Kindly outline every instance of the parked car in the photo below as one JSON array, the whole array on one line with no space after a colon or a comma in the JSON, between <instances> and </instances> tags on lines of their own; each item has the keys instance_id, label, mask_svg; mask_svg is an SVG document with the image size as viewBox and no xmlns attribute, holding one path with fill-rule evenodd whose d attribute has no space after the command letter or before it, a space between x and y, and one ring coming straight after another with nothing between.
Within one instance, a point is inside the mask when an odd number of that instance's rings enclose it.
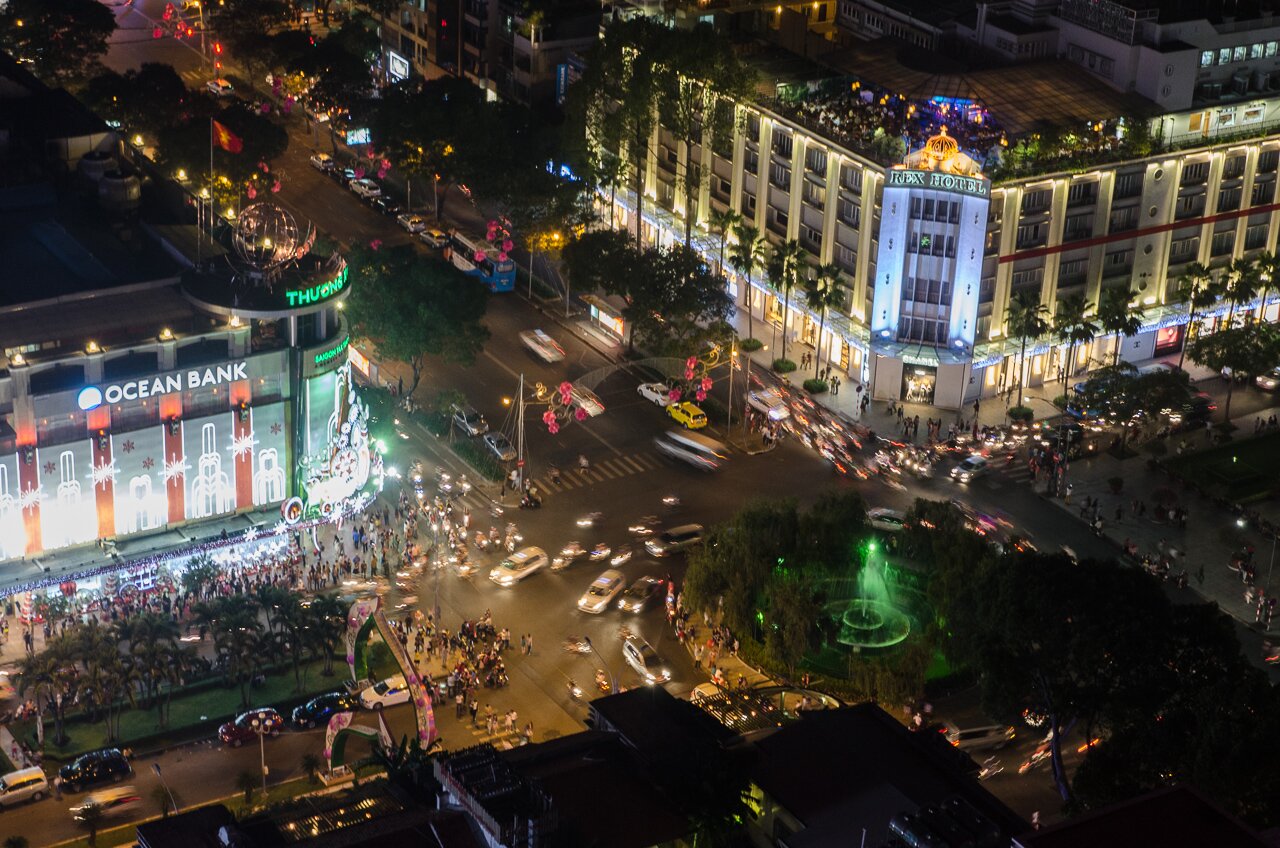
<instances>
[{"instance_id":1,"label":"parked car","mask_svg":"<svg viewBox=\"0 0 1280 848\"><path fill-rule=\"evenodd\" d=\"M232 747L239 747L258 736L253 722L259 722L259 726L266 726L269 722L269 728L265 731L267 736L276 737L283 730L284 720L274 708L267 707L250 710L239 715L235 719L220 726L218 730L218 737L221 742Z\"/></svg>"},{"instance_id":2,"label":"parked car","mask_svg":"<svg viewBox=\"0 0 1280 848\"><path fill-rule=\"evenodd\" d=\"M397 216L397 221L399 225L411 234L417 234L422 232L426 229L428 222L424 217L415 213L404 213Z\"/></svg>"},{"instance_id":3,"label":"parked car","mask_svg":"<svg viewBox=\"0 0 1280 848\"><path fill-rule=\"evenodd\" d=\"M530 546L514 552L490 572L490 579L502 586L510 586L537 572L548 564L548 559L544 550L538 547Z\"/></svg>"},{"instance_id":4,"label":"parked car","mask_svg":"<svg viewBox=\"0 0 1280 848\"><path fill-rule=\"evenodd\" d=\"M662 595L665 587L662 579L647 575L638 579L627 588L618 599L617 607L623 611L637 613L641 612L655 599Z\"/></svg>"},{"instance_id":5,"label":"parked car","mask_svg":"<svg viewBox=\"0 0 1280 848\"><path fill-rule=\"evenodd\" d=\"M330 154L324 153L316 153L310 156L309 161L312 166L323 173L329 173L336 169L336 163Z\"/></svg>"},{"instance_id":6,"label":"parked car","mask_svg":"<svg viewBox=\"0 0 1280 848\"><path fill-rule=\"evenodd\" d=\"M758 389L747 393L747 402L750 406L774 421L784 420L791 415L785 399L779 390L773 389Z\"/></svg>"},{"instance_id":7,"label":"parked car","mask_svg":"<svg viewBox=\"0 0 1280 848\"><path fill-rule=\"evenodd\" d=\"M1280 366L1255 377L1255 385L1259 388L1266 391L1276 391L1280 386Z\"/></svg>"},{"instance_id":8,"label":"parked car","mask_svg":"<svg viewBox=\"0 0 1280 848\"><path fill-rule=\"evenodd\" d=\"M104 818L114 818L138 807L142 802L142 797L134 786L128 785L105 789L86 796L81 803L70 808L73 819L78 822L85 821L87 808L94 805Z\"/></svg>"},{"instance_id":9,"label":"parked car","mask_svg":"<svg viewBox=\"0 0 1280 848\"><path fill-rule=\"evenodd\" d=\"M687 429L693 430L705 428L708 424L707 417L701 408L690 402L673 403L666 407L668 414L672 419L681 424Z\"/></svg>"},{"instance_id":10,"label":"parked car","mask_svg":"<svg viewBox=\"0 0 1280 848\"><path fill-rule=\"evenodd\" d=\"M571 400L573 405L583 410L590 417L598 416L605 411L605 407L598 397L591 390L573 383L571 387Z\"/></svg>"},{"instance_id":11,"label":"parked car","mask_svg":"<svg viewBox=\"0 0 1280 848\"><path fill-rule=\"evenodd\" d=\"M623 654L626 661L641 677L647 684L654 684L670 680L671 675L669 668L651 645L642 639L632 636L623 643Z\"/></svg>"},{"instance_id":12,"label":"parked car","mask_svg":"<svg viewBox=\"0 0 1280 848\"><path fill-rule=\"evenodd\" d=\"M565 357L565 351L559 344L541 329L535 329L522 332L518 335L523 345L542 360L549 363L562 361Z\"/></svg>"},{"instance_id":13,"label":"parked car","mask_svg":"<svg viewBox=\"0 0 1280 848\"><path fill-rule=\"evenodd\" d=\"M373 710L408 702L410 695L408 684L403 675L395 675L379 682L361 691L360 696L361 705L366 709Z\"/></svg>"},{"instance_id":14,"label":"parked car","mask_svg":"<svg viewBox=\"0 0 1280 848\"><path fill-rule=\"evenodd\" d=\"M48 779L40 767L29 767L5 774L0 780L0 808L12 806L28 801L36 802L49 794Z\"/></svg>"},{"instance_id":15,"label":"parked car","mask_svg":"<svg viewBox=\"0 0 1280 848\"><path fill-rule=\"evenodd\" d=\"M659 382L649 382L640 384L637 388L638 394L644 399L661 407L667 407L671 402L670 395L671 387L665 383Z\"/></svg>"},{"instance_id":16,"label":"parked car","mask_svg":"<svg viewBox=\"0 0 1280 848\"><path fill-rule=\"evenodd\" d=\"M360 197L367 199L380 196L382 192L381 188L374 180L367 178L354 179L349 185L349 188Z\"/></svg>"},{"instance_id":17,"label":"parked car","mask_svg":"<svg viewBox=\"0 0 1280 848\"><path fill-rule=\"evenodd\" d=\"M445 247L449 242L449 235L445 232L437 228L428 228L419 233L419 239L429 246L437 249Z\"/></svg>"},{"instance_id":18,"label":"parked car","mask_svg":"<svg viewBox=\"0 0 1280 848\"><path fill-rule=\"evenodd\" d=\"M230 82L223 78L212 79L206 82L206 89L218 97L229 97L234 95L234 88Z\"/></svg>"},{"instance_id":19,"label":"parked car","mask_svg":"<svg viewBox=\"0 0 1280 848\"><path fill-rule=\"evenodd\" d=\"M399 204L391 198L385 195L380 195L368 198L371 207L376 211L388 217L396 217L401 213L401 208Z\"/></svg>"},{"instance_id":20,"label":"parked car","mask_svg":"<svg viewBox=\"0 0 1280 848\"><path fill-rule=\"evenodd\" d=\"M486 433L489 429L489 424L482 414L469 405L463 404L457 404L452 407L453 414L452 418L454 425L470 436L474 437Z\"/></svg>"},{"instance_id":21,"label":"parked car","mask_svg":"<svg viewBox=\"0 0 1280 848\"><path fill-rule=\"evenodd\" d=\"M703 540L704 532L702 525L694 524L688 524L669 529L646 541L645 548L652 555L658 557L665 556L685 549L699 543Z\"/></svg>"},{"instance_id":22,"label":"parked car","mask_svg":"<svg viewBox=\"0 0 1280 848\"><path fill-rule=\"evenodd\" d=\"M873 508L867 512L868 521L873 528L888 532L899 532L905 529L905 514L897 510L886 508Z\"/></svg>"},{"instance_id":23,"label":"parked car","mask_svg":"<svg viewBox=\"0 0 1280 848\"><path fill-rule=\"evenodd\" d=\"M118 782L133 773L132 767L118 748L106 748L85 753L61 768L59 772L64 788L70 792L77 792L84 788L110 782Z\"/></svg>"},{"instance_id":24,"label":"parked car","mask_svg":"<svg viewBox=\"0 0 1280 848\"><path fill-rule=\"evenodd\" d=\"M503 462L517 459L517 453L515 448L507 437L501 433L491 432L484 435L482 439L485 445L496 458Z\"/></svg>"},{"instance_id":25,"label":"parked car","mask_svg":"<svg viewBox=\"0 0 1280 848\"><path fill-rule=\"evenodd\" d=\"M335 691L317 696L306 703L295 708L292 713L292 721L297 727L312 728L328 722L329 718L336 713L350 711L360 704L358 697L345 691Z\"/></svg>"},{"instance_id":26,"label":"parked car","mask_svg":"<svg viewBox=\"0 0 1280 848\"><path fill-rule=\"evenodd\" d=\"M1001 748L1013 741L1016 736L1016 731L1014 727L1005 725L995 725L964 729L948 725L946 737L951 744L961 750L970 751L977 751Z\"/></svg>"},{"instance_id":27,"label":"parked car","mask_svg":"<svg viewBox=\"0 0 1280 848\"><path fill-rule=\"evenodd\" d=\"M951 470L950 476L959 482L966 483L986 474L989 469L988 460L984 457L976 454L968 457Z\"/></svg>"},{"instance_id":28,"label":"parked car","mask_svg":"<svg viewBox=\"0 0 1280 848\"><path fill-rule=\"evenodd\" d=\"M352 182L357 179L355 170L348 167L336 167L328 172L329 176L341 185L349 187Z\"/></svg>"},{"instance_id":29,"label":"parked car","mask_svg":"<svg viewBox=\"0 0 1280 848\"><path fill-rule=\"evenodd\" d=\"M589 586L579 600L577 605L579 610L592 614L599 614L608 609L625 586L625 579L621 572L613 569L609 569L600 574Z\"/></svg>"}]
</instances>

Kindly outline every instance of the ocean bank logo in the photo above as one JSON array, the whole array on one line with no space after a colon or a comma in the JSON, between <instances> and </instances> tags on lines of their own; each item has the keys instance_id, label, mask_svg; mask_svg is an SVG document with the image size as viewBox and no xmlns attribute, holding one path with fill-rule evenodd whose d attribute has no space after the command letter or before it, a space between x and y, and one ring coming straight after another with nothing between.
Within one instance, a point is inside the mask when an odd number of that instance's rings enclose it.
<instances>
[{"instance_id":1,"label":"ocean bank logo","mask_svg":"<svg viewBox=\"0 0 1280 848\"><path fill-rule=\"evenodd\" d=\"M101 389L95 386L87 386L81 389L77 397L77 404L79 409L83 411L89 411L95 409L101 405L103 401L103 395Z\"/></svg>"}]
</instances>

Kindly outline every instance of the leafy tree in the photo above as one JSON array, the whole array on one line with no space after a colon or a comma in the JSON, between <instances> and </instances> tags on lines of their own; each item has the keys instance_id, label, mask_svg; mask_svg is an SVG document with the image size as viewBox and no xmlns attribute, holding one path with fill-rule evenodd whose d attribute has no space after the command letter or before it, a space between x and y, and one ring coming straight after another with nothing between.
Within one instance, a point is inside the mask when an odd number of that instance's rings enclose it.
<instances>
[{"instance_id":1,"label":"leafy tree","mask_svg":"<svg viewBox=\"0 0 1280 848\"><path fill-rule=\"evenodd\" d=\"M806 305L812 310L818 313L820 317L814 375L816 380L821 373L822 353L826 318L829 309L839 305L843 300L843 287L841 283L841 269L835 264L819 265L814 277L806 280L805 295Z\"/></svg>"},{"instance_id":2,"label":"leafy tree","mask_svg":"<svg viewBox=\"0 0 1280 848\"><path fill-rule=\"evenodd\" d=\"M259 778L248 771L241 771L235 776L234 785L236 790L243 793L243 804L247 806L253 803L253 796L259 785Z\"/></svg>"},{"instance_id":3,"label":"leafy tree","mask_svg":"<svg viewBox=\"0 0 1280 848\"><path fill-rule=\"evenodd\" d=\"M220 206L233 204L253 183L256 191L266 188L263 184L269 177L262 172L260 163L270 164L282 155L289 145L288 131L268 117L252 111L247 104L238 101L223 108L208 94L193 95L190 102L191 108L183 112L175 122L157 130L158 161L171 170L183 169L207 186L212 126L211 121L216 120L242 140L243 146L241 152L233 153L213 147L213 194Z\"/></svg>"},{"instance_id":4,"label":"leafy tree","mask_svg":"<svg viewBox=\"0 0 1280 848\"><path fill-rule=\"evenodd\" d=\"M1228 381L1227 396L1224 408L1224 421L1230 421L1231 402L1237 375L1250 376L1266 372L1280 360L1280 330L1274 324L1251 323L1236 327L1228 326L1210 335L1199 335L1190 343L1188 352L1195 361L1218 372L1229 368L1233 378Z\"/></svg>"},{"instance_id":5,"label":"leafy tree","mask_svg":"<svg viewBox=\"0 0 1280 848\"><path fill-rule=\"evenodd\" d=\"M131 69L122 74L111 70L106 70L89 80L83 96L87 104L98 114L104 118L117 121L129 130L147 133L154 133L178 121L186 109L190 108L193 97L204 98L193 94L171 65L156 63L145 63L138 69Z\"/></svg>"},{"instance_id":6,"label":"leafy tree","mask_svg":"<svg viewBox=\"0 0 1280 848\"><path fill-rule=\"evenodd\" d=\"M729 261L732 267L746 279L746 304L749 322L748 337L754 338L752 299L753 290L752 277L755 270L764 267L768 257L768 243L757 227L741 223L734 228L736 243L731 247Z\"/></svg>"},{"instance_id":7,"label":"leafy tree","mask_svg":"<svg viewBox=\"0 0 1280 848\"><path fill-rule=\"evenodd\" d=\"M19 662L16 690L20 696L32 695L41 713L50 708L54 718L53 744L64 745L68 738L65 731L65 715L75 689L77 676L75 665L80 656L73 634L61 634L45 645L45 649L36 654L24 656Z\"/></svg>"},{"instance_id":8,"label":"leafy tree","mask_svg":"<svg viewBox=\"0 0 1280 848\"><path fill-rule=\"evenodd\" d=\"M1116 336L1112 365L1118 365L1122 346L1121 338L1127 339L1137 335L1142 325L1141 317L1142 311L1140 307L1136 308L1130 304L1130 291L1126 288L1115 287L1104 290L1100 299L1097 314L1098 322L1103 331Z\"/></svg>"},{"instance_id":9,"label":"leafy tree","mask_svg":"<svg viewBox=\"0 0 1280 848\"><path fill-rule=\"evenodd\" d=\"M26 837L18 835L9 835L5 840L3 844L4 848L29 848L29 842Z\"/></svg>"},{"instance_id":10,"label":"leafy tree","mask_svg":"<svg viewBox=\"0 0 1280 848\"><path fill-rule=\"evenodd\" d=\"M330 594L315 597L307 609L307 633L312 645L319 649L324 658L322 674L329 677L333 674L333 662L337 647L341 644L346 632L346 609L336 596Z\"/></svg>"},{"instance_id":11,"label":"leafy tree","mask_svg":"<svg viewBox=\"0 0 1280 848\"><path fill-rule=\"evenodd\" d=\"M80 82L92 76L100 67L100 57L107 52L109 39L116 30L116 21L112 10L96 0L9 0L0 9L0 48L21 61L28 62L34 74L53 86L63 86Z\"/></svg>"},{"instance_id":12,"label":"leafy tree","mask_svg":"<svg viewBox=\"0 0 1280 848\"><path fill-rule=\"evenodd\" d=\"M449 263L441 261L424 261L410 245L387 250L358 249L347 256L352 272L352 293L347 306L348 315L357 331L375 342L382 354L409 364L412 374L410 395L417 389L428 354L448 362L471 364L489 336L483 322L487 293L482 286Z\"/></svg>"},{"instance_id":13,"label":"leafy tree","mask_svg":"<svg viewBox=\"0 0 1280 848\"><path fill-rule=\"evenodd\" d=\"M239 61L243 62L254 79L261 79L276 60L273 50L273 33L290 20L291 11L286 0L222 0L216 5L210 4L206 17L206 26L227 45Z\"/></svg>"},{"instance_id":14,"label":"leafy tree","mask_svg":"<svg viewBox=\"0 0 1280 848\"><path fill-rule=\"evenodd\" d=\"M1086 301L1083 295L1075 294L1063 298L1058 301L1052 329L1060 341L1068 344L1066 366L1063 370L1063 380L1068 383L1076 370L1075 355L1076 345L1092 343L1099 326L1088 318L1088 314L1093 308L1093 304Z\"/></svg>"},{"instance_id":15,"label":"leafy tree","mask_svg":"<svg viewBox=\"0 0 1280 848\"><path fill-rule=\"evenodd\" d=\"M784 305L782 324L783 336L781 354L781 359L786 359L787 349L787 330L789 322L789 305L791 293L799 286L805 253L798 241L790 240L774 248L768 266L768 276L771 287L782 297ZM775 324L774 335L774 343L776 344L777 328Z\"/></svg>"},{"instance_id":16,"label":"leafy tree","mask_svg":"<svg viewBox=\"0 0 1280 848\"><path fill-rule=\"evenodd\" d=\"M732 309L732 301L727 292L724 278L713 273L701 256L692 249L676 244L666 248L650 248L642 255L642 264L629 275L624 287L614 292L625 296L628 302L622 313L632 327L631 342L637 333L655 348L682 351L688 351L699 337L724 338L724 323Z\"/></svg>"},{"instance_id":17,"label":"leafy tree","mask_svg":"<svg viewBox=\"0 0 1280 848\"><path fill-rule=\"evenodd\" d=\"M819 632L816 625L822 615L822 603L812 582L800 576L784 574L771 581L765 597L767 609L764 622L766 651L772 660L787 669L789 676L794 677L797 665L805 655L819 645Z\"/></svg>"},{"instance_id":18,"label":"leafy tree","mask_svg":"<svg viewBox=\"0 0 1280 848\"><path fill-rule=\"evenodd\" d=\"M193 595L198 599L202 599L217 577L219 572L218 568L210 556L205 552L192 558L182 575L181 580L183 591Z\"/></svg>"},{"instance_id":19,"label":"leafy tree","mask_svg":"<svg viewBox=\"0 0 1280 848\"><path fill-rule=\"evenodd\" d=\"M304 754L300 761L300 766L307 775L309 783L314 784L318 782L318 774L324 767L324 763L320 757L313 752L309 752Z\"/></svg>"},{"instance_id":20,"label":"leafy tree","mask_svg":"<svg viewBox=\"0 0 1280 848\"><path fill-rule=\"evenodd\" d=\"M1026 356L1027 341L1041 337L1049 330L1048 309L1040 302L1039 292L1025 289L1014 293L1010 299L1005 318L1005 331L1007 336L1019 339L1021 344L1018 379L1018 406L1022 407L1024 383L1027 369Z\"/></svg>"},{"instance_id":21,"label":"leafy tree","mask_svg":"<svg viewBox=\"0 0 1280 848\"><path fill-rule=\"evenodd\" d=\"M372 90L373 82L370 72L370 60L380 47L376 32L370 25L370 19L363 13L357 13L340 28L332 31L313 46L305 33L300 33L307 41L308 49L300 50L284 64L289 71L303 74L316 80L308 93L311 98L328 107L354 104L368 97ZM288 30L276 37L299 31Z\"/></svg>"}]
</instances>

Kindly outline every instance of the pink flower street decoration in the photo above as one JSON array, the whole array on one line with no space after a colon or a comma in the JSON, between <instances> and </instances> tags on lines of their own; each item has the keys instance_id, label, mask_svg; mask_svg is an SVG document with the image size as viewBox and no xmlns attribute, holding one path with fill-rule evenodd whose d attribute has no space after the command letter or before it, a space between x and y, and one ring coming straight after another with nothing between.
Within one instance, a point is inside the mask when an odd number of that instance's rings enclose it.
<instances>
[{"instance_id":1,"label":"pink flower street decoration","mask_svg":"<svg viewBox=\"0 0 1280 848\"><path fill-rule=\"evenodd\" d=\"M494 220L489 220L486 225L488 230L495 230L498 226L498 221Z\"/></svg>"},{"instance_id":2,"label":"pink flower street decoration","mask_svg":"<svg viewBox=\"0 0 1280 848\"><path fill-rule=\"evenodd\" d=\"M507 261L509 255L505 252L500 251L498 255L498 261L503 262Z\"/></svg>"},{"instance_id":3,"label":"pink flower street decoration","mask_svg":"<svg viewBox=\"0 0 1280 848\"><path fill-rule=\"evenodd\" d=\"M260 111L264 116L270 113L272 108L270 103L265 103L261 104Z\"/></svg>"},{"instance_id":4,"label":"pink flower street decoration","mask_svg":"<svg viewBox=\"0 0 1280 848\"><path fill-rule=\"evenodd\" d=\"M691 356L687 358L685 365L686 369L689 370L693 369L698 365L698 360L696 356Z\"/></svg>"},{"instance_id":5,"label":"pink flower street decoration","mask_svg":"<svg viewBox=\"0 0 1280 848\"><path fill-rule=\"evenodd\" d=\"M379 168L377 172L377 177L380 179L385 179L388 172L386 168Z\"/></svg>"},{"instance_id":6,"label":"pink flower street decoration","mask_svg":"<svg viewBox=\"0 0 1280 848\"><path fill-rule=\"evenodd\" d=\"M365 151L366 158L371 161L378 157L377 156L374 150L371 148Z\"/></svg>"},{"instance_id":7,"label":"pink flower street decoration","mask_svg":"<svg viewBox=\"0 0 1280 848\"><path fill-rule=\"evenodd\" d=\"M283 113L287 116L290 115L295 102L293 97L289 96L284 102L281 108Z\"/></svg>"},{"instance_id":8,"label":"pink flower street decoration","mask_svg":"<svg viewBox=\"0 0 1280 848\"><path fill-rule=\"evenodd\" d=\"M274 193L278 193L281 189L281 183L277 178L273 183L270 190Z\"/></svg>"},{"instance_id":9,"label":"pink flower street decoration","mask_svg":"<svg viewBox=\"0 0 1280 848\"><path fill-rule=\"evenodd\" d=\"M248 198L252 200L256 197L257 191L253 185L249 185L246 190L246 194Z\"/></svg>"},{"instance_id":10,"label":"pink flower street decoration","mask_svg":"<svg viewBox=\"0 0 1280 848\"><path fill-rule=\"evenodd\" d=\"M497 232L493 229L486 230L486 241L491 242L495 240L497 236Z\"/></svg>"},{"instance_id":11,"label":"pink flower street decoration","mask_svg":"<svg viewBox=\"0 0 1280 848\"><path fill-rule=\"evenodd\" d=\"M702 389L698 389L695 393L695 396L698 402L702 402L706 400L707 395L706 391Z\"/></svg>"},{"instance_id":12,"label":"pink flower street decoration","mask_svg":"<svg viewBox=\"0 0 1280 848\"><path fill-rule=\"evenodd\" d=\"M388 170L392 167L392 163L387 158L382 158L380 163L380 167L384 170Z\"/></svg>"},{"instance_id":13,"label":"pink flower street decoration","mask_svg":"<svg viewBox=\"0 0 1280 848\"><path fill-rule=\"evenodd\" d=\"M364 177L366 172L363 167L356 167L354 170L354 174L357 179L360 179Z\"/></svg>"},{"instance_id":14,"label":"pink flower street decoration","mask_svg":"<svg viewBox=\"0 0 1280 848\"><path fill-rule=\"evenodd\" d=\"M554 435L558 434L560 427L558 422L554 421L548 425L548 430L549 434Z\"/></svg>"},{"instance_id":15,"label":"pink flower street decoration","mask_svg":"<svg viewBox=\"0 0 1280 848\"><path fill-rule=\"evenodd\" d=\"M574 413L576 420L580 422L585 421L588 416L586 410L578 406Z\"/></svg>"},{"instance_id":16,"label":"pink flower street decoration","mask_svg":"<svg viewBox=\"0 0 1280 848\"><path fill-rule=\"evenodd\" d=\"M561 401L566 404L570 403L572 396L572 383L565 381L559 384L558 389Z\"/></svg>"},{"instance_id":17,"label":"pink flower street decoration","mask_svg":"<svg viewBox=\"0 0 1280 848\"><path fill-rule=\"evenodd\" d=\"M542 416L543 422L549 427L556 422L556 416L553 410L545 410Z\"/></svg>"},{"instance_id":18,"label":"pink flower street decoration","mask_svg":"<svg viewBox=\"0 0 1280 848\"><path fill-rule=\"evenodd\" d=\"M485 257L484 251L480 250L476 250L474 254L474 261L478 263L483 261Z\"/></svg>"},{"instance_id":19,"label":"pink flower street decoration","mask_svg":"<svg viewBox=\"0 0 1280 848\"><path fill-rule=\"evenodd\" d=\"M370 248L375 251L381 250L380 249L383 244L383 241L380 239L375 239L370 242Z\"/></svg>"},{"instance_id":20,"label":"pink flower street decoration","mask_svg":"<svg viewBox=\"0 0 1280 848\"><path fill-rule=\"evenodd\" d=\"M269 165L264 161L259 161L258 168L264 173L269 173Z\"/></svg>"},{"instance_id":21,"label":"pink flower street decoration","mask_svg":"<svg viewBox=\"0 0 1280 848\"><path fill-rule=\"evenodd\" d=\"M691 367L686 367L684 374L684 379L687 381L692 381L694 378L694 371Z\"/></svg>"},{"instance_id":22,"label":"pink flower street decoration","mask_svg":"<svg viewBox=\"0 0 1280 848\"><path fill-rule=\"evenodd\" d=\"M514 247L514 242L510 239L505 239L502 244L502 250L509 253Z\"/></svg>"},{"instance_id":23,"label":"pink flower street decoration","mask_svg":"<svg viewBox=\"0 0 1280 848\"><path fill-rule=\"evenodd\" d=\"M701 387L704 392L708 391L712 388L713 384L712 378L704 376L701 381Z\"/></svg>"},{"instance_id":24,"label":"pink flower street decoration","mask_svg":"<svg viewBox=\"0 0 1280 848\"><path fill-rule=\"evenodd\" d=\"M674 388L669 390L668 395L669 401L672 403L678 403L680 400L682 392L678 389Z\"/></svg>"}]
</instances>

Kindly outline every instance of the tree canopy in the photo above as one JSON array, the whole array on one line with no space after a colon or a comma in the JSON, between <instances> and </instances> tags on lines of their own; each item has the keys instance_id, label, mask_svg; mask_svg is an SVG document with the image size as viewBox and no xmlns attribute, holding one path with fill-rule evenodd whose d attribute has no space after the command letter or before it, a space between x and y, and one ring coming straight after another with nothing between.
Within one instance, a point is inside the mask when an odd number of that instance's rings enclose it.
<instances>
[{"instance_id":1,"label":"tree canopy","mask_svg":"<svg viewBox=\"0 0 1280 848\"><path fill-rule=\"evenodd\" d=\"M427 356L437 356L445 361L470 364L481 350L489 334L483 323L487 293L483 286L447 262L425 259L409 245L388 250L357 249L347 257L352 277L352 289L346 311L357 332L373 340L383 355L409 364L414 378L408 392L413 393L419 383Z\"/></svg>"},{"instance_id":2,"label":"tree canopy","mask_svg":"<svg viewBox=\"0 0 1280 848\"><path fill-rule=\"evenodd\" d=\"M86 80L100 68L99 58L107 52L109 39L116 29L116 20L112 10L96 0L8 0L0 9L0 48L17 58L28 62L36 75L51 85L61 86Z\"/></svg>"}]
</instances>

